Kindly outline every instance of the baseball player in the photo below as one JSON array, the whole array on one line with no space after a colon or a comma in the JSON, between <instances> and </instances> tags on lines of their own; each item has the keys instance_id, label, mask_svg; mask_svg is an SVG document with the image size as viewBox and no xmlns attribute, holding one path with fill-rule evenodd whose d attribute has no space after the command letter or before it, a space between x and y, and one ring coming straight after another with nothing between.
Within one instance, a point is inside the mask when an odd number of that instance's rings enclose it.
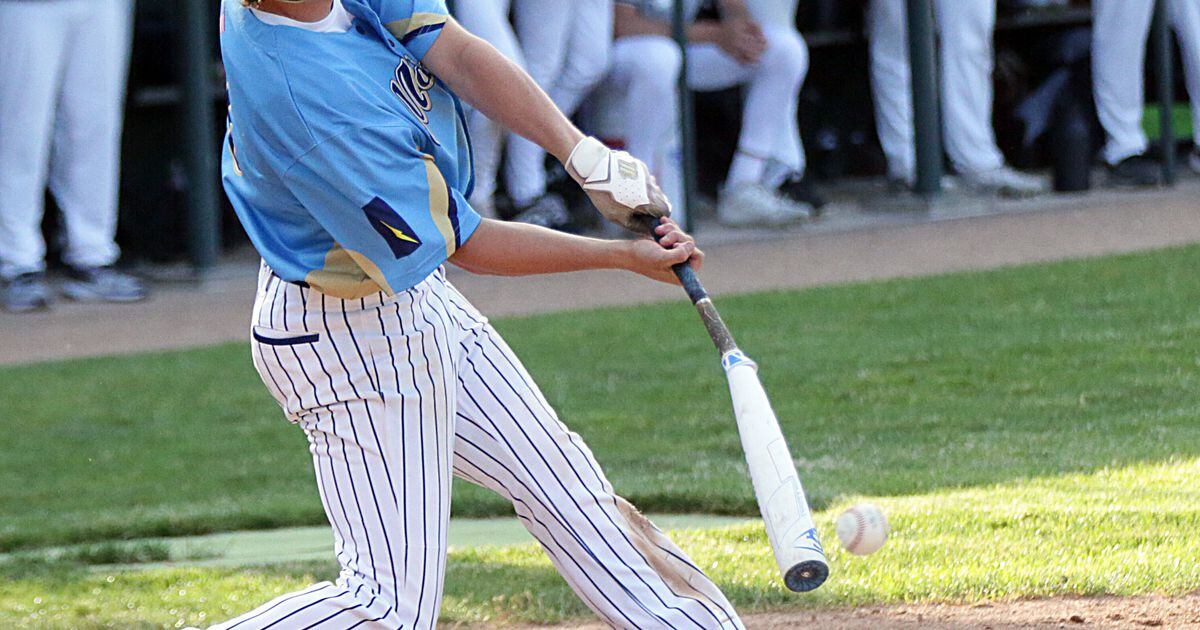
<instances>
[{"instance_id":1,"label":"baseball player","mask_svg":"<svg viewBox=\"0 0 1200 630\"><path fill-rule=\"evenodd\" d=\"M1047 186L1041 179L1021 173L1007 166L997 145L991 123L993 98L992 71L994 62L992 41L996 15L996 0L937 0L934 4L940 35L941 91L945 148L956 171L968 187L1009 196L1027 196L1044 192ZM867 16L872 91L874 95L878 133L888 164L889 180L910 188L915 181L915 147L905 0L870 0Z\"/></svg>"},{"instance_id":2,"label":"baseball player","mask_svg":"<svg viewBox=\"0 0 1200 630\"><path fill-rule=\"evenodd\" d=\"M693 240L667 218L655 228L663 240L605 241L558 233L535 226L481 219L468 202L473 170L459 98L558 157L607 219L645 231L641 217L663 217L669 206L642 163L579 133L519 66L448 18L442 0L261 0L246 7L240 0L223 0L221 46L229 84L229 128L223 153L223 180L228 197L263 259L251 330L254 365L288 419L307 435L320 495L333 530L340 578L277 598L218 628L432 628L442 599L452 474L510 498L517 514L579 597L609 625L627 628L741 628L741 622L722 593L681 551L615 493L586 445L561 423L515 355L480 313L446 280L445 261L477 273L516 275L616 267L669 282L671 264L703 259Z\"/></svg>"},{"instance_id":3,"label":"baseball player","mask_svg":"<svg viewBox=\"0 0 1200 630\"><path fill-rule=\"evenodd\" d=\"M135 301L146 296L141 282L112 268L120 253L115 241L117 214L121 125L133 14L132 0L40 0L35 2L0 0L0 307L19 313L47 307L52 297L44 276L46 247L42 234L45 192L48 185L62 214L67 276L61 288L69 299L98 301Z\"/></svg>"},{"instance_id":4,"label":"baseball player","mask_svg":"<svg viewBox=\"0 0 1200 630\"><path fill-rule=\"evenodd\" d=\"M798 94L808 69L808 49L791 22L763 23L753 17L744 0L721 0L721 20L697 19L700 0L686 0L684 4L688 41L688 77L691 89L710 91L740 85L747 87L738 147L723 188L717 210L720 221L730 225L786 223L813 215L813 206L796 192L806 164L797 121ZM630 153L652 165L670 196L678 193L681 187L678 140L677 81L681 65L681 51L671 36L672 0L618 0L615 9L613 64L600 99L614 116L604 116L604 133L622 137Z\"/></svg>"},{"instance_id":5,"label":"baseball player","mask_svg":"<svg viewBox=\"0 0 1200 630\"><path fill-rule=\"evenodd\" d=\"M1100 120L1106 132L1107 140L1103 150L1103 158L1109 168L1110 182L1117 185L1145 186L1158 184L1160 170L1157 164L1145 155L1148 145L1142 122L1144 106L1144 64L1146 43L1155 4L1153 0L1094 0L1093 55L1094 94ZM1200 121L1200 0L1166 0L1169 21L1178 35L1183 59L1188 93L1191 98L1193 120ZM1200 149L1195 149L1188 160L1192 168L1200 173ZM1200 147L1200 124L1193 125L1197 148Z\"/></svg>"}]
</instances>

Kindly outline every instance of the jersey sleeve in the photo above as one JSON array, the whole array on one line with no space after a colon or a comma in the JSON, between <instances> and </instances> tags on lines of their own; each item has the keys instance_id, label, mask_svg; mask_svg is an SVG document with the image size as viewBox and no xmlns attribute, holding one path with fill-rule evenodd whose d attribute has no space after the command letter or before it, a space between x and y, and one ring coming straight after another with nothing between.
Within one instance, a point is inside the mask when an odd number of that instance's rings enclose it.
<instances>
[{"instance_id":1,"label":"jersey sleeve","mask_svg":"<svg viewBox=\"0 0 1200 630\"><path fill-rule=\"evenodd\" d=\"M481 220L460 192L448 184L431 155L421 152L413 129L398 125L358 129L327 139L301 157L284 175L284 184L311 215L385 292L392 293L414 286L441 265L473 234Z\"/></svg>"},{"instance_id":2,"label":"jersey sleeve","mask_svg":"<svg viewBox=\"0 0 1200 630\"><path fill-rule=\"evenodd\" d=\"M418 60L422 60L441 32L448 19L449 15L445 0L381 0L380 16L385 26Z\"/></svg>"}]
</instances>

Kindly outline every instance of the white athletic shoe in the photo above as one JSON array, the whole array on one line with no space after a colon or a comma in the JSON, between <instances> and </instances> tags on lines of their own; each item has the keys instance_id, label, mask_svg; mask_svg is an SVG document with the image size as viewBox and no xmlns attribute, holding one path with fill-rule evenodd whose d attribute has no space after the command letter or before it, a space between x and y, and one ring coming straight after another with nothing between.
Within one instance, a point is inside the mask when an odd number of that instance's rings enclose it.
<instances>
[{"instance_id":1,"label":"white athletic shoe","mask_svg":"<svg viewBox=\"0 0 1200 630\"><path fill-rule=\"evenodd\" d=\"M1044 193L1048 190L1047 184L1042 178L1017 171L1007 166L1002 166L991 170L967 173L962 173L961 177L968 186L979 191L994 193L1004 197L1019 198L1035 196Z\"/></svg>"},{"instance_id":2,"label":"white athletic shoe","mask_svg":"<svg viewBox=\"0 0 1200 630\"><path fill-rule=\"evenodd\" d=\"M1189 166L1194 173L1200 174L1200 146L1190 151L1188 160Z\"/></svg>"},{"instance_id":3,"label":"white athletic shoe","mask_svg":"<svg viewBox=\"0 0 1200 630\"><path fill-rule=\"evenodd\" d=\"M722 192L717 209L718 219L722 224L733 227L781 225L813 217L814 209L810 204L787 198L759 184L754 183L737 185Z\"/></svg>"}]
</instances>

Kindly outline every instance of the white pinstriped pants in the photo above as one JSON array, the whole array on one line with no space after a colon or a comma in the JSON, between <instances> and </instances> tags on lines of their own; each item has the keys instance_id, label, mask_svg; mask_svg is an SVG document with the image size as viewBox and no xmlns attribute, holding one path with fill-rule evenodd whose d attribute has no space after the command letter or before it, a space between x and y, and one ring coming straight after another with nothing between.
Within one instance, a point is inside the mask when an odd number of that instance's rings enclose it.
<instances>
[{"instance_id":1,"label":"white pinstriped pants","mask_svg":"<svg viewBox=\"0 0 1200 630\"><path fill-rule=\"evenodd\" d=\"M452 473L511 499L518 516L580 598L607 623L621 628L742 628L733 608L717 588L675 545L614 492L586 445L560 421L510 349L483 317L438 271L412 289L390 297L379 294L357 300L340 300L281 281L264 267L254 310L253 362L273 396L308 437L320 493L335 536L335 552L343 570L335 584L323 583L278 598L216 628L245 630L272 628L434 628L444 579Z\"/></svg>"}]
</instances>

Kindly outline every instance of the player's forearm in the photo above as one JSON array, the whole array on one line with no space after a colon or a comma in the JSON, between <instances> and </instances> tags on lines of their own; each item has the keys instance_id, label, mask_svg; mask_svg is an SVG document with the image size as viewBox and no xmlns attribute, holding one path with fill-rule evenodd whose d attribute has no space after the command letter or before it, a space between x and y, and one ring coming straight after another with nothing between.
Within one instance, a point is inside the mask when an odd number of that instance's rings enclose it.
<instances>
[{"instance_id":1,"label":"player's forearm","mask_svg":"<svg viewBox=\"0 0 1200 630\"><path fill-rule=\"evenodd\" d=\"M526 72L483 40L470 34L451 19L423 62L462 99L499 124L541 146L564 162L583 135L557 108L551 100Z\"/></svg>"},{"instance_id":2,"label":"player's forearm","mask_svg":"<svg viewBox=\"0 0 1200 630\"><path fill-rule=\"evenodd\" d=\"M470 272L482 274L512 276L556 273L594 269L626 269L629 258L630 242L603 240L572 235L526 224L502 222L485 219L463 246L459 248L451 259L452 263Z\"/></svg>"}]
</instances>

